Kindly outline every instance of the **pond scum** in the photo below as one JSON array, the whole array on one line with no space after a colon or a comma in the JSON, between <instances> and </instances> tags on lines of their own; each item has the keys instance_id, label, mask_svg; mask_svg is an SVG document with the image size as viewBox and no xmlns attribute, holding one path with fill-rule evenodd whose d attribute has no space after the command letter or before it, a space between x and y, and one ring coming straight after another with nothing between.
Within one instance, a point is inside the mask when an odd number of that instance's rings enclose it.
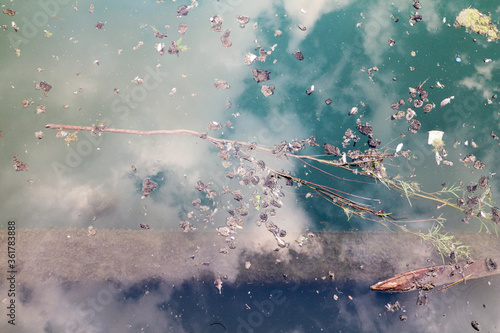
<instances>
[{"instance_id":1,"label":"pond scum","mask_svg":"<svg viewBox=\"0 0 500 333\"><path fill-rule=\"evenodd\" d=\"M482 13L478 10L473 8L468 8L461 11L456 18L455 27L465 27L467 31L473 32L481 35L485 35L489 40L493 41L497 40L500 36L497 26L492 23L491 17Z\"/></svg>"},{"instance_id":2,"label":"pond scum","mask_svg":"<svg viewBox=\"0 0 500 333\"><path fill-rule=\"evenodd\" d=\"M275 208L281 208L282 186L306 186L332 204L342 209L349 218L354 215L383 225L389 228L391 226L416 236L434 246L443 259L450 257L456 260L469 257L468 246L454 240L453 236L440 231L445 220L442 216L420 220L410 220L376 208L360 201L373 200L345 192L340 189L299 178L286 171L279 171L271 168L262 160L257 159L257 152L271 153L278 158L295 159L319 171L329 178L336 178L329 168L340 168L348 171L357 177L366 177L383 184L390 190L400 193L406 197L411 206L411 199L425 199L436 203L439 208L446 206L462 211L464 215L463 222L468 222L471 217L480 221L480 231L498 234L498 226L500 222L500 210L493 205L491 191L487 177L482 176L476 184L445 187L439 191L430 193L422 190L417 182L404 180L400 175L390 178L384 164L385 160L403 157L409 159L409 151L391 153L388 149L368 148L363 151L358 149L341 152L339 148L326 143L323 146L325 154L315 155L304 155L299 153L307 147L317 147L316 138L312 137L300 141L284 142L272 147L261 146L256 143L241 142L216 138L203 133L187 130L167 130L145 131L107 128L104 123L90 126L79 126L55 124L48 124L45 128L58 130L57 137L65 137L68 145L77 140L78 131L89 131L94 135L100 135L104 132L144 135L185 135L197 137L214 145L219 149L218 155L223 161L223 165L236 164L237 173L227 172L226 176L230 179L237 177L241 179L240 184L260 185L261 193L254 192L253 204L256 209L262 212L260 216L261 221L276 238L280 246L287 246L281 238L286 236L286 232L280 229L268 219L268 215L275 216ZM235 233L237 229L242 227L243 221L238 215L243 217L249 214L242 204L227 220L227 227L219 228L220 234L225 237ZM435 225L427 232L409 230L403 223L434 221ZM197 189L207 193L207 197L213 198L217 193L199 180ZM240 191L233 191L234 199L238 202L242 200ZM181 227L190 231L190 222L182 221ZM228 250L234 248L234 242L228 237ZM473 196L478 189L482 190L482 194ZM487 206L491 212L484 211ZM77 131L70 134L68 130Z\"/></svg>"}]
</instances>

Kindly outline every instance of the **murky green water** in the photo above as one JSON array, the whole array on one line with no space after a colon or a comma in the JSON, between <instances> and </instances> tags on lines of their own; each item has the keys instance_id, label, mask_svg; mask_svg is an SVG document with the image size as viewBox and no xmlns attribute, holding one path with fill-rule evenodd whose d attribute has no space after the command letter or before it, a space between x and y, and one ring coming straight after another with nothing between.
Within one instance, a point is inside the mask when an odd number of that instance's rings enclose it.
<instances>
[{"instance_id":1,"label":"murky green water","mask_svg":"<svg viewBox=\"0 0 500 333\"><path fill-rule=\"evenodd\" d=\"M194 227L212 229L225 225L226 211L235 207L230 196L211 201L195 189L197 181L211 182L218 193L225 186L242 191L251 213L244 231L260 242L275 241L270 233L254 224L259 215L249 201L257 196L256 187L243 186L225 176L226 171L236 170L239 161L225 169L215 147L205 141L188 136L140 136L106 133L98 138L81 131L76 142L68 146L44 125L49 123L88 126L100 121L113 128L145 130L188 129L218 137L269 146L315 136L319 144L342 145L342 136L349 127L356 132L356 120L372 124L374 137L382 142L381 146L391 152L401 142L414 159L396 158L387 163L387 174L417 181L425 191L436 192L445 184L477 182L481 175L489 177L493 201L498 203L500 187L496 177L498 141L490 137L491 130L500 136L498 100L491 97L498 92L498 44L453 27L454 18L469 2L422 2L423 21L410 26L411 2L368 1L203 1L186 16L176 18L176 9L188 2L125 1L97 4L93 13L89 14L90 1L69 2L58 0L32 3L14 2L4 5L17 11L15 16L1 15L0 24L8 26L0 34L1 77L0 114L1 226L14 219L19 228L123 228L138 229L141 222L155 229L176 229L193 209L192 201L200 197L214 211L208 224L199 213L192 222ZM255 152L255 158L264 160L269 167L377 201L361 201L408 219L426 219L444 214L446 231L479 231L480 223L472 218L469 224L462 223L463 213L421 200L408 203L405 197L367 179L333 168L322 168L349 181L336 179L295 160ZM312 229L352 230L381 228L380 224L354 217L349 221L342 210L315 196L306 199L307 187L284 187L283 205L274 220L280 227L292 233ZM437 105L428 115L418 108L416 117L423 125L416 135L409 133L406 119L392 121L390 104L409 97L408 89L426 81L429 102ZM429 130L443 130L445 147L454 166L437 165L426 135ZM189 49L177 55L158 54L155 43L165 43L165 50L177 39ZM256 61L247 67L243 57L248 51L258 55L259 46L269 53L265 62ZM142 181L148 176L160 185L148 198L141 199ZM483 12L490 11L494 20L500 18L500 9L495 1L482 1L477 8ZM471 153L487 165L481 171L465 165L461 159ZM270 82L255 83L251 69L270 70ZM217 13L223 18L222 33L211 30L210 18ZM30 166L28 172L14 172L13 155ZM43 80L53 86L46 96L34 86ZM266 97L259 91L263 84L277 86L272 96ZM230 28L231 48L223 47L220 38ZM251 22L240 28L235 15L248 15ZM307 327L269 330L275 332L307 332ZM428 230L432 221L409 225L412 229ZM231 88L224 90L213 87L216 80L226 81ZM309 155L323 154L321 146L302 151ZM218 132L207 130L213 120L223 125ZM450 95L456 98L442 109L438 104ZM365 149L367 139L362 134L356 148ZM301 50L305 60L298 61L291 53ZM177 31L181 22L189 28L183 36ZM355 318L375 317L367 312L354 314ZM154 29L169 35L161 39L154 36ZM353 106L359 107L358 115L347 115ZM35 114L39 104L46 106L45 113ZM139 86L133 82L137 76L145 81ZM43 131L43 140L36 139L37 131ZM313 84L315 89L310 96L305 93ZM103 29L94 28L100 20L104 23ZM368 74L367 70L375 66L380 70ZM498 329L498 323L491 323L490 330ZM389 14L401 18L396 24ZM395 46L387 45L390 38L395 40ZM13 20L20 30L14 32ZM283 36L274 36L278 28ZM438 80L445 88L437 88Z\"/></svg>"}]
</instances>

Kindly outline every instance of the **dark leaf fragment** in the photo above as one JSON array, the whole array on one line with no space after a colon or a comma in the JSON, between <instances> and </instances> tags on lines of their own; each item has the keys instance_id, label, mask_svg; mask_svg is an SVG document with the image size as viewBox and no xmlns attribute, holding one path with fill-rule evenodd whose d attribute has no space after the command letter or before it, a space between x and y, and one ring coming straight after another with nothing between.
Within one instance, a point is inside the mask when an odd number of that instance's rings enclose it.
<instances>
[{"instance_id":1,"label":"dark leaf fragment","mask_svg":"<svg viewBox=\"0 0 500 333\"><path fill-rule=\"evenodd\" d=\"M297 51L292 54L300 61L302 61L304 58L303 53L302 55L301 51Z\"/></svg>"},{"instance_id":2,"label":"dark leaf fragment","mask_svg":"<svg viewBox=\"0 0 500 333\"><path fill-rule=\"evenodd\" d=\"M143 186L142 190L143 194L144 197L148 197L150 193L158 187L158 184L150 179L151 178L146 178L143 182Z\"/></svg>"}]
</instances>

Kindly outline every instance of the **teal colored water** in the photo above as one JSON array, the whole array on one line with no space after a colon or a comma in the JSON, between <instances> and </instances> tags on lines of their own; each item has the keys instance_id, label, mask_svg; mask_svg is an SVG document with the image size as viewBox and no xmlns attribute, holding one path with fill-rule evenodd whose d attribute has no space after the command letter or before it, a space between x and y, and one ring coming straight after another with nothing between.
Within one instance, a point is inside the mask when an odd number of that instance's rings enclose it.
<instances>
[{"instance_id":1,"label":"teal colored water","mask_svg":"<svg viewBox=\"0 0 500 333\"><path fill-rule=\"evenodd\" d=\"M0 32L0 118L1 228L14 219L19 228L111 228L138 229L141 222L155 229L176 229L194 208L192 202L198 198L211 209L206 215L196 211L192 224L195 228L212 230L225 225L227 211L239 206L228 196L222 196L223 186L242 191L250 214L239 237L255 237L255 244L276 243L273 236L257 224L259 214L250 201L264 195L260 186L240 185L241 178L227 179L226 172L237 171L238 165L255 167L247 161L232 158L230 167L222 165L216 146L188 135L144 136L107 133L96 137L80 131L77 141L68 146L46 123L89 126L100 121L112 128L144 130L194 130L222 139L251 142L267 147L315 136L320 147L308 147L298 154L323 155L323 142L341 147L345 131L350 128L361 138L355 147L351 143L342 151L367 148L367 137L356 132L357 121L373 125L373 137L381 141L380 149L392 153L401 142L411 158L396 157L386 161L387 175L417 182L425 192L436 192L452 184L477 182L480 176L489 177L493 206L499 199L500 186L497 174L499 141L491 138L490 131L500 136L498 94L499 55L498 43L453 26L456 15L471 4L466 1L422 1L422 21L410 26L411 2L369 1L201 1L187 16L177 17L177 8L190 3L178 1L122 1L95 3L94 13L89 13L90 1L9 2L2 7L15 9L16 15L0 14L0 24L7 27ZM445 217L444 232L478 231L482 224L473 217L468 224L462 222L463 212L430 201L413 199L410 205L405 197L367 178L336 168L315 163L308 165L292 158L278 158L267 151L250 154L275 170L289 171L291 175L343 191L345 196L406 219L428 221L406 224L409 229L427 231L433 224L430 218ZM349 220L343 210L325 201L307 187L283 187L282 205L273 221L289 233L288 242L307 230L362 230L385 229L380 224L354 216ZM404 98L404 112L408 108L409 88L423 83L429 100L436 107L425 115L422 108L414 108L422 127L416 134L409 133L406 119L391 120L391 104ZM451 166L437 163L427 139L430 130L441 130ZM271 325L273 332L299 332L320 331L310 320L307 327ZM476 8L485 13L489 11L495 23L500 17L500 8L495 1L481 1ZM163 43L166 51L175 40L189 49L176 55L157 53L157 43ZM212 184L219 196L213 201L195 189L198 180ZM160 185L148 198L142 198L142 181L148 177ZM258 55L260 47L269 53L265 62L243 63L246 52ZM461 161L468 154L473 154L486 165L479 171ZM358 314L350 308L333 311L350 313L356 319L368 317L372 320L377 316L363 307ZM270 70L270 81L257 83L253 80L252 69ZM219 13L223 19L222 32L213 31L210 18ZM29 171L15 172L12 157L29 164ZM53 86L46 96L34 86L43 80ZM223 47L220 37L229 28L232 47ZM263 84L276 86L273 95L265 97L260 90ZM240 28L236 15L247 15L251 18L245 28ZM227 81L229 89L215 89L216 80ZM207 129L212 121L223 125L217 132ZM187 32L181 35L178 31L179 23L187 24ZM449 105L439 107L441 100L455 96ZM300 50L305 58L300 62L292 54ZM378 331L396 328L383 322ZM45 113L36 114L37 105L45 105ZM353 106L359 108L357 115L347 115ZM355 331L370 331L369 326L360 325ZM169 36L156 39L155 30ZM439 315L447 309L434 309L433 315ZM305 91L314 84L314 90L309 96ZM101 30L94 27L100 20L104 25ZM492 331L498 328L498 322L490 325ZM492 210L484 202L485 214ZM42 140L34 134L43 130ZM145 81L136 86L135 78ZM439 319L433 329L440 330ZM376 65L379 71L367 72ZM456 193L467 198L468 192ZM454 203L457 197L447 196Z\"/></svg>"}]
</instances>

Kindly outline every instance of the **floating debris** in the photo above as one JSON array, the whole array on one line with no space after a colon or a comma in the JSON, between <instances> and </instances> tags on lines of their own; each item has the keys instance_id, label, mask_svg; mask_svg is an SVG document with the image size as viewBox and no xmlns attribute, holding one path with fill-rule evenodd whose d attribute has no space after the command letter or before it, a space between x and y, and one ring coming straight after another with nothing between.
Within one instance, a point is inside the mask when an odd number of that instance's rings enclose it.
<instances>
[{"instance_id":1,"label":"floating debris","mask_svg":"<svg viewBox=\"0 0 500 333\"><path fill-rule=\"evenodd\" d=\"M137 76L132 80L131 81L131 82L138 86L139 85L141 85L144 81L144 79L143 79L138 76Z\"/></svg>"},{"instance_id":2,"label":"floating debris","mask_svg":"<svg viewBox=\"0 0 500 333\"><path fill-rule=\"evenodd\" d=\"M420 131L421 126L421 122L413 118L408 129L412 134L416 134L419 129Z\"/></svg>"},{"instance_id":3,"label":"floating debris","mask_svg":"<svg viewBox=\"0 0 500 333\"><path fill-rule=\"evenodd\" d=\"M182 35L186 33L188 28L187 26L188 25L184 23L180 23L178 29L178 33Z\"/></svg>"},{"instance_id":4,"label":"floating debris","mask_svg":"<svg viewBox=\"0 0 500 333\"><path fill-rule=\"evenodd\" d=\"M29 99L23 99L22 102L23 108L25 108L31 105L32 104L34 104L34 101L31 99L27 100Z\"/></svg>"},{"instance_id":5,"label":"floating debris","mask_svg":"<svg viewBox=\"0 0 500 333\"><path fill-rule=\"evenodd\" d=\"M14 165L15 171L28 171L29 167L28 164L24 163L25 162L18 161L17 156L18 158L18 154L15 154L13 158Z\"/></svg>"},{"instance_id":6,"label":"floating debris","mask_svg":"<svg viewBox=\"0 0 500 333\"><path fill-rule=\"evenodd\" d=\"M260 49L259 54L260 54L259 59L259 61L264 62L265 62L268 54L268 52L263 49Z\"/></svg>"},{"instance_id":7,"label":"floating debris","mask_svg":"<svg viewBox=\"0 0 500 333\"><path fill-rule=\"evenodd\" d=\"M249 52L250 53L246 53L244 57L244 63L247 65L251 65L257 58L258 57L254 54Z\"/></svg>"},{"instance_id":8,"label":"floating debris","mask_svg":"<svg viewBox=\"0 0 500 333\"><path fill-rule=\"evenodd\" d=\"M282 36L282 31L280 30L275 30L274 36Z\"/></svg>"},{"instance_id":9,"label":"floating debris","mask_svg":"<svg viewBox=\"0 0 500 333\"><path fill-rule=\"evenodd\" d=\"M380 140L375 140L377 139L370 138L368 142L368 145L372 148L378 148L376 147L380 146L381 142Z\"/></svg>"},{"instance_id":10,"label":"floating debris","mask_svg":"<svg viewBox=\"0 0 500 333\"><path fill-rule=\"evenodd\" d=\"M473 320L472 322L471 320L471 325L476 331L480 331L481 329L480 330L480 325L477 321Z\"/></svg>"},{"instance_id":11,"label":"floating debris","mask_svg":"<svg viewBox=\"0 0 500 333\"><path fill-rule=\"evenodd\" d=\"M491 40L495 40L499 38L500 34L498 30L496 25L493 24L491 17L482 13L478 10L474 8L468 8L461 11L456 18L455 27L465 27L467 32L472 32L483 35L487 36Z\"/></svg>"},{"instance_id":12,"label":"floating debris","mask_svg":"<svg viewBox=\"0 0 500 333\"><path fill-rule=\"evenodd\" d=\"M426 104L423 109L424 113L429 113L435 106L435 104Z\"/></svg>"},{"instance_id":13,"label":"floating debris","mask_svg":"<svg viewBox=\"0 0 500 333\"><path fill-rule=\"evenodd\" d=\"M270 79L269 75L270 73L269 71L256 69L252 69L252 72L254 76L254 79L257 83L262 82L268 81Z\"/></svg>"},{"instance_id":14,"label":"floating debris","mask_svg":"<svg viewBox=\"0 0 500 333\"><path fill-rule=\"evenodd\" d=\"M229 28L223 35L220 39L224 47L228 47L228 48L232 46L232 42L229 39L230 34L231 30Z\"/></svg>"},{"instance_id":15,"label":"floating debris","mask_svg":"<svg viewBox=\"0 0 500 333\"><path fill-rule=\"evenodd\" d=\"M221 124L215 121L211 121L208 126L209 131L210 130L215 130L213 131L221 129Z\"/></svg>"},{"instance_id":16,"label":"floating debris","mask_svg":"<svg viewBox=\"0 0 500 333\"><path fill-rule=\"evenodd\" d=\"M416 116L416 113L413 109L409 108L408 108L406 113L406 117L405 117L407 121L414 119L412 118Z\"/></svg>"},{"instance_id":17,"label":"floating debris","mask_svg":"<svg viewBox=\"0 0 500 333\"><path fill-rule=\"evenodd\" d=\"M249 21L250 18L247 16L241 15L237 15L236 17L239 24L240 24L240 28L245 28L245 26Z\"/></svg>"},{"instance_id":18,"label":"floating debris","mask_svg":"<svg viewBox=\"0 0 500 333\"><path fill-rule=\"evenodd\" d=\"M89 12L91 15L94 11L94 6L92 3L89 7Z\"/></svg>"},{"instance_id":19,"label":"floating debris","mask_svg":"<svg viewBox=\"0 0 500 333\"><path fill-rule=\"evenodd\" d=\"M220 15L216 15L212 17L211 16L210 20L212 27L211 29L216 32L220 32L222 31L222 27L223 21L221 16Z\"/></svg>"},{"instance_id":20,"label":"floating debris","mask_svg":"<svg viewBox=\"0 0 500 333\"><path fill-rule=\"evenodd\" d=\"M313 86L312 84L311 87L306 90L306 94L309 95L311 95L315 88L314 84Z\"/></svg>"},{"instance_id":21,"label":"floating debris","mask_svg":"<svg viewBox=\"0 0 500 333\"><path fill-rule=\"evenodd\" d=\"M96 229L92 226L89 226L88 229L88 236L95 236L97 232L96 233Z\"/></svg>"},{"instance_id":22,"label":"floating debris","mask_svg":"<svg viewBox=\"0 0 500 333\"><path fill-rule=\"evenodd\" d=\"M43 138L44 134L42 131L38 131L36 132L35 133L35 137L40 140Z\"/></svg>"},{"instance_id":23,"label":"floating debris","mask_svg":"<svg viewBox=\"0 0 500 333\"><path fill-rule=\"evenodd\" d=\"M304 58L303 53L302 55L301 51L297 51L292 54L300 61L302 61Z\"/></svg>"},{"instance_id":24,"label":"floating debris","mask_svg":"<svg viewBox=\"0 0 500 333\"><path fill-rule=\"evenodd\" d=\"M158 187L158 184L150 179L151 178L148 178L144 179L142 187L143 197L148 197L150 193Z\"/></svg>"},{"instance_id":25,"label":"floating debris","mask_svg":"<svg viewBox=\"0 0 500 333\"><path fill-rule=\"evenodd\" d=\"M161 38L159 39L163 38L168 37L168 35L157 30L155 30L154 33L154 37L157 38Z\"/></svg>"},{"instance_id":26,"label":"floating debris","mask_svg":"<svg viewBox=\"0 0 500 333\"><path fill-rule=\"evenodd\" d=\"M298 25L298 28L302 31L306 31L307 28L303 25Z\"/></svg>"},{"instance_id":27,"label":"floating debris","mask_svg":"<svg viewBox=\"0 0 500 333\"><path fill-rule=\"evenodd\" d=\"M394 46L395 44L395 40L391 38L388 40L388 45L390 46Z\"/></svg>"},{"instance_id":28,"label":"floating debris","mask_svg":"<svg viewBox=\"0 0 500 333\"><path fill-rule=\"evenodd\" d=\"M274 94L275 85L266 86L268 85L263 85L262 84L261 91L265 97L267 97Z\"/></svg>"},{"instance_id":29,"label":"floating debris","mask_svg":"<svg viewBox=\"0 0 500 333\"><path fill-rule=\"evenodd\" d=\"M413 25L417 22L419 22L423 19L422 15L421 15L416 12L415 13L410 15L410 19L409 22L411 26L415 26Z\"/></svg>"},{"instance_id":30,"label":"floating debris","mask_svg":"<svg viewBox=\"0 0 500 333\"><path fill-rule=\"evenodd\" d=\"M476 160L476 161L473 166L474 169L478 170L482 170L486 165L482 162L480 160Z\"/></svg>"},{"instance_id":31,"label":"floating debris","mask_svg":"<svg viewBox=\"0 0 500 333\"><path fill-rule=\"evenodd\" d=\"M219 290L219 294L221 294L222 288L222 283L223 283L220 276L214 281L214 285L215 284L217 289Z\"/></svg>"},{"instance_id":32,"label":"floating debris","mask_svg":"<svg viewBox=\"0 0 500 333\"><path fill-rule=\"evenodd\" d=\"M354 115L358 113L358 108L356 107L352 107L349 112L348 115Z\"/></svg>"},{"instance_id":33,"label":"floating debris","mask_svg":"<svg viewBox=\"0 0 500 333\"><path fill-rule=\"evenodd\" d=\"M371 136L372 134L373 127L371 126L367 123L364 125L360 123L361 124L358 124L356 128L357 128L360 133L367 136Z\"/></svg>"},{"instance_id":34,"label":"floating debris","mask_svg":"<svg viewBox=\"0 0 500 333\"><path fill-rule=\"evenodd\" d=\"M3 8L3 13L8 15L10 16L14 16L16 12L15 11L15 10L8 8L4 9Z\"/></svg>"},{"instance_id":35,"label":"floating debris","mask_svg":"<svg viewBox=\"0 0 500 333\"><path fill-rule=\"evenodd\" d=\"M452 99L456 98L453 96L451 96L451 97L443 99L440 104L441 107L443 107L450 103Z\"/></svg>"},{"instance_id":36,"label":"floating debris","mask_svg":"<svg viewBox=\"0 0 500 333\"><path fill-rule=\"evenodd\" d=\"M339 148L332 145L328 143L322 144L326 154L328 155L339 156L340 154L340 150Z\"/></svg>"},{"instance_id":37,"label":"floating debris","mask_svg":"<svg viewBox=\"0 0 500 333\"><path fill-rule=\"evenodd\" d=\"M177 54L175 55L179 56L180 50L179 50L176 42L174 41L173 41L167 52L170 54Z\"/></svg>"},{"instance_id":38,"label":"floating debris","mask_svg":"<svg viewBox=\"0 0 500 333\"><path fill-rule=\"evenodd\" d=\"M374 66L370 68L367 71L367 72L371 81L373 78L374 73L379 71L379 68L376 66Z\"/></svg>"},{"instance_id":39,"label":"floating debris","mask_svg":"<svg viewBox=\"0 0 500 333\"><path fill-rule=\"evenodd\" d=\"M43 90L44 92L44 94L47 98L47 93L51 90L52 86L46 82L45 81L41 81L39 84L39 88Z\"/></svg>"},{"instance_id":40,"label":"floating debris","mask_svg":"<svg viewBox=\"0 0 500 333\"><path fill-rule=\"evenodd\" d=\"M101 29L103 28L104 24L102 21L99 21L99 22L95 24L95 28L100 30Z\"/></svg>"},{"instance_id":41,"label":"floating debris","mask_svg":"<svg viewBox=\"0 0 500 333\"><path fill-rule=\"evenodd\" d=\"M221 89L226 90L224 89L229 89L230 87L226 82L221 80L217 80L214 84L214 87L218 89Z\"/></svg>"},{"instance_id":42,"label":"floating debris","mask_svg":"<svg viewBox=\"0 0 500 333\"><path fill-rule=\"evenodd\" d=\"M399 111L395 114L394 113L391 117L391 120L395 120L405 118L405 112L401 110Z\"/></svg>"},{"instance_id":43,"label":"floating debris","mask_svg":"<svg viewBox=\"0 0 500 333\"><path fill-rule=\"evenodd\" d=\"M443 145L443 140L442 140L444 133L443 131L433 130L428 132L428 145L433 145L436 149L437 147L437 145Z\"/></svg>"},{"instance_id":44,"label":"floating debris","mask_svg":"<svg viewBox=\"0 0 500 333\"><path fill-rule=\"evenodd\" d=\"M166 53L165 48L165 43L156 43L156 45L155 43L156 49L158 53L158 54L163 55Z\"/></svg>"},{"instance_id":45,"label":"floating debris","mask_svg":"<svg viewBox=\"0 0 500 333\"><path fill-rule=\"evenodd\" d=\"M180 226L183 230L183 232L187 232L196 230L196 228L193 228L191 223L188 221L184 220L179 223Z\"/></svg>"},{"instance_id":46,"label":"floating debris","mask_svg":"<svg viewBox=\"0 0 500 333\"><path fill-rule=\"evenodd\" d=\"M329 99L325 100L325 103L328 105L332 104L332 99L328 98Z\"/></svg>"},{"instance_id":47,"label":"floating debris","mask_svg":"<svg viewBox=\"0 0 500 333\"><path fill-rule=\"evenodd\" d=\"M494 222L498 225L500 225L500 209L496 208L497 207L493 207L491 208L492 214L492 218L491 218L493 222Z\"/></svg>"},{"instance_id":48,"label":"floating debris","mask_svg":"<svg viewBox=\"0 0 500 333\"><path fill-rule=\"evenodd\" d=\"M147 224L140 223L139 226L140 224L140 228L147 230L151 229L149 228L151 227Z\"/></svg>"},{"instance_id":49,"label":"floating debris","mask_svg":"<svg viewBox=\"0 0 500 333\"><path fill-rule=\"evenodd\" d=\"M191 4L192 5L185 6L185 5L178 7L177 12L177 17L186 16L187 16L192 9L198 5L197 1L193 0Z\"/></svg>"}]
</instances>

